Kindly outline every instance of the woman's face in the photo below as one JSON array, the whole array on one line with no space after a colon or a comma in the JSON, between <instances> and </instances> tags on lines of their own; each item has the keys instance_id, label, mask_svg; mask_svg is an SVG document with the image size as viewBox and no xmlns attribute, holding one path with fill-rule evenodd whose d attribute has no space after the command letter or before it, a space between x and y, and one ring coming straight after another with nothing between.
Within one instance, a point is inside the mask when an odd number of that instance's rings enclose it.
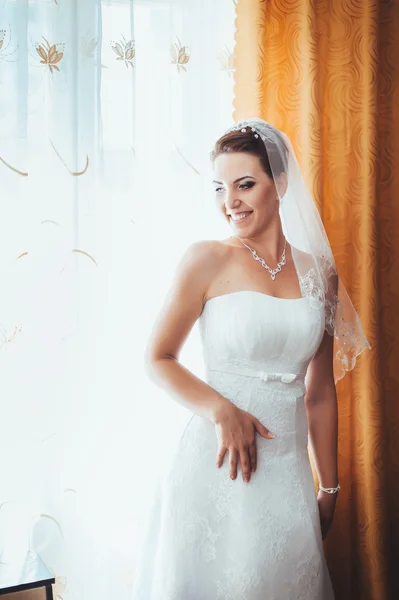
<instances>
[{"instance_id":1,"label":"woman's face","mask_svg":"<svg viewBox=\"0 0 399 600\"><path fill-rule=\"evenodd\" d=\"M234 232L240 237L251 237L266 229L278 212L279 202L274 182L263 169L258 157L244 152L221 154L215 159L213 168L214 178L213 182L217 204L222 213L229 223Z\"/></svg>"}]
</instances>

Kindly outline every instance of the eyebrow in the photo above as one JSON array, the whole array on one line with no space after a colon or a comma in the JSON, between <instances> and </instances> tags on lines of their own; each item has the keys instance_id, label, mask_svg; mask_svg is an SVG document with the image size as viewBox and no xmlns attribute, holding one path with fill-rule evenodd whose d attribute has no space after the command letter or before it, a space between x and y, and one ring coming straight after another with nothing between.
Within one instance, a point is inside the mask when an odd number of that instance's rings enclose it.
<instances>
[{"instance_id":1,"label":"eyebrow","mask_svg":"<svg viewBox=\"0 0 399 600\"><path fill-rule=\"evenodd\" d=\"M254 177L247 175L248 176L244 176L237 179L233 182L234 184L237 183L242 180L248 178L255 179ZM223 185L222 182L220 182L215 180L211 183L215 183L218 184Z\"/></svg>"}]
</instances>

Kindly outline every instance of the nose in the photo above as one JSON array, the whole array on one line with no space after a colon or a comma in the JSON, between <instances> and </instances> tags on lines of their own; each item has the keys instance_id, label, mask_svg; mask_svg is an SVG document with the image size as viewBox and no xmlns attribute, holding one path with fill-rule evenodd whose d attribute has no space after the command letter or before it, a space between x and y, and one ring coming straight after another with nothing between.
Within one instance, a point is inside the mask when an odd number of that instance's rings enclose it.
<instances>
[{"instance_id":1,"label":"nose","mask_svg":"<svg viewBox=\"0 0 399 600\"><path fill-rule=\"evenodd\" d=\"M227 190L225 196L225 207L226 211L237 208L240 204L241 200L239 199L238 194L236 190Z\"/></svg>"}]
</instances>

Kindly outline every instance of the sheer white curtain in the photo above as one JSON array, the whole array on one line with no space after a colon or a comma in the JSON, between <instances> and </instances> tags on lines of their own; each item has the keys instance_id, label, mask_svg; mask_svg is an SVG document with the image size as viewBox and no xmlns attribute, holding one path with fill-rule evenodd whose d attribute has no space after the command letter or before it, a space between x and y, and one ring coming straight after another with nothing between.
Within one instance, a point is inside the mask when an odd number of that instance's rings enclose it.
<instances>
[{"instance_id":1,"label":"sheer white curtain","mask_svg":"<svg viewBox=\"0 0 399 600\"><path fill-rule=\"evenodd\" d=\"M7 564L29 550L39 552L56 576L56 598L100 600L128 598L147 507L162 466L190 414L148 381L143 371L143 351L154 320L166 294L176 265L185 247L196 240L229 235L214 209L209 158L212 142L232 121L235 1L231 0L83 0L0 0L0 260L2 287L0 298L0 366L2 407L0 425L0 561ZM182 361L201 377L202 359L196 326L183 350Z\"/></svg>"}]
</instances>

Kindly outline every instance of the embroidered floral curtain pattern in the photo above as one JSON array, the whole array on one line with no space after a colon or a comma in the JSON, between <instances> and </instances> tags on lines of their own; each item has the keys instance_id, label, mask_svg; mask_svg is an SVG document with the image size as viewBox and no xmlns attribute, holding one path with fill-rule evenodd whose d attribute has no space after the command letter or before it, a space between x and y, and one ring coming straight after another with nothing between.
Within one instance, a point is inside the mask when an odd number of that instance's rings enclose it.
<instances>
[{"instance_id":1,"label":"embroidered floral curtain pattern","mask_svg":"<svg viewBox=\"0 0 399 600\"><path fill-rule=\"evenodd\" d=\"M0 423L0 560L6 564L28 549L39 552L56 575L55 598L128 598L147 504L162 470L162 463L190 415L146 380L142 352L180 255L190 242L226 233L213 208L209 154L214 139L231 123L233 91L234 1L197 1L88 0L72 3L61 0L19 2L2 0L0 17L0 257L3 289L0 300L0 366L3 395L3 417ZM201 359L196 328L181 355L186 364L201 376Z\"/></svg>"}]
</instances>

